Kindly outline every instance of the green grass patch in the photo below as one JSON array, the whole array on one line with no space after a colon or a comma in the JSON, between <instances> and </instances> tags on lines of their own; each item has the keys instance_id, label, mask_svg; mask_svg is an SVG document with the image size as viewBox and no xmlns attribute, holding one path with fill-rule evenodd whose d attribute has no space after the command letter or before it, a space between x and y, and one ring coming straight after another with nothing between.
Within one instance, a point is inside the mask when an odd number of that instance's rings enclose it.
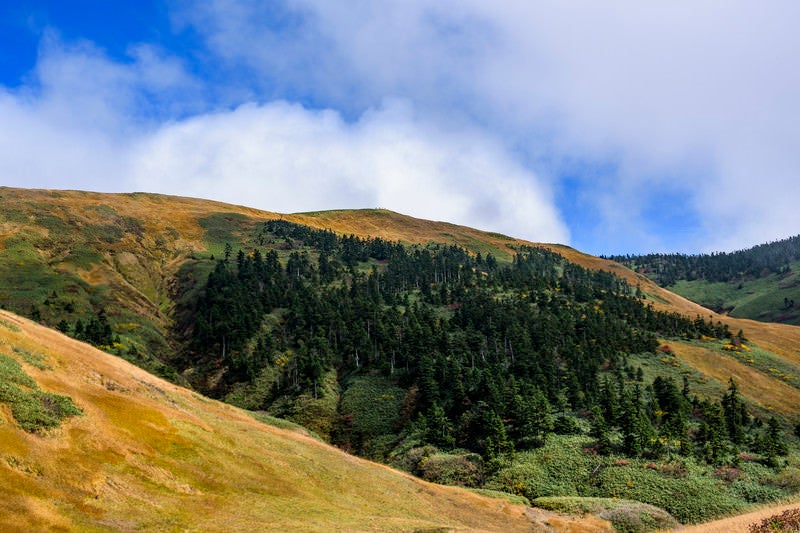
<instances>
[{"instance_id":1,"label":"green grass patch","mask_svg":"<svg viewBox=\"0 0 800 533\"><path fill-rule=\"evenodd\" d=\"M507 501L512 504L530 506L532 502L523 496L495 490L475 488L466 488L471 492L484 496Z\"/></svg>"},{"instance_id":2,"label":"green grass patch","mask_svg":"<svg viewBox=\"0 0 800 533\"><path fill-rule=\"evenodd\" d=\"M33 353L19 347L14 347L13 351L23 359L27 363L41 370L53 370L50 366L45 363L46 359L45 355L38 353Z\"/></svg>"},{"instance_id":3,"label":"green grass patch","mask_svg":"<svg viewBox=\"0 0 800 533\"><path fill-rule=\"evenodd\" d=\"M304 427L292 421L270 415L264 412L256 411L251 411L250 413L256 420L277 428L296 432L308 435L321 442L325 442L320 436Z\"/></svg>"},{"instance_id":4,"label":"green grass patch","mask_svg":"<svg viewBox=\"0 0 800 533\"><path fill-rule=\"evenodd\" d=\"M712 283L702 280L687 281L682 280L667 288L672 291L702 305L718 311L729 311L731 316L739 318L749 318L762 321L786 323L800 325L800 262L790 263L791 273L782 275L774 274L760 278L731 282L716 282ZM787 300L794 301L794 306L786 306Z\"/></svg>"},{"instance_id":5,"label":"green grass patch","mask_svg":"<svg viewBox=\"0 0 800 533\"><path fill-rule=\"evenodd\" d=\"M0 326L1 326L15 333L17 333L21 331L19 327L7 321L0 319Z\"/></svg>"},{"instance_id":6,"label":"green grass patch","mask_svg":"<svg viewBox=\"0 0 800 533\"><path fill-rule=\"evenodd\" d=\"M230 244L233 248L235 254L245 235L252 231L255 221L244 215L236 213L216 213L198 220L199 225L206 230L204 241L210 252L217 255L223 253L226 244Z\"/></svg>"},{"instance_id":7,"label":"green grass patch","mask_svg":"<svg viewBox=\"0 0 800 533\"><path fill-rule=\"evenodd\" d=\"M24 371L18 361L5 354L0 354L0 402L9 404L14 418L22 429L29 432L34 432L57 427L66 418L83 413L72 401L70 397L41 391L34 380Z\"/></svg>"},{"instance_id":8,"label":"green grass patch","mask_svg":"<svg viewBox=\"0 0 800 533\"><path fill-rule=\"evenodd\" d=\"M689 395L696 395L701 398L707 398L716 400L726 393L728 384L723 384L703 374L684 362L679 358L672 355L658 352L657 354L652 353L636 354L630 356L626 359L634 368L641 367L645 383L652 383L655 378L659 376L663 378L672 378L678 387L683 387L684 376L689 380Z\"/></svg>"},{"instance_id":9,"label":"green grass patch","mask_svg":"<svg viewBox=\"0 0 800 533\"><path fill-rule=\"evenodd\" d=\"M360 375L349 380L344 391L341 396L339 411L347 420L347 429L350 433L353 441L363 442L379 436L393 433L400 414L403 400L406 394L405 390L395 385L385 377L376 375Z\"/></svg>"}]
</instances>

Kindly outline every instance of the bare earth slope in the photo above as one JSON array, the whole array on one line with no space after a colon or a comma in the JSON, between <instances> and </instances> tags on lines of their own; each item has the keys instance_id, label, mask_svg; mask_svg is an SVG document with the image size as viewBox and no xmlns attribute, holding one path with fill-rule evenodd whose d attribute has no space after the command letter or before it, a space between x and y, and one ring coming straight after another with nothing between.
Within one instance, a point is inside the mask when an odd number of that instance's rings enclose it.
<instances>
[{"instance_id":1,"label":"bare earth slope","mask_svg":"<svg viewBox=\"0 0 800 533\"><path fill-rule=\"evenodd\" d=\"M350 456L297 431L279 429L254 420L247 412L207 399L155 377L126 362L4 311L0 313L0 353L17 358L42 390L70 396L85 414L68 419L61 427L43 435L19 430L7 406L0 403L0 531L95 530L243 531L260 530L337 531L392 531L440 528L456 531L531 531L531 525L524 508L457 489L429 484L385 467ZM32 366L17 355L21 352L32 354L43 364Z\"/></svg>"}]
</instances>

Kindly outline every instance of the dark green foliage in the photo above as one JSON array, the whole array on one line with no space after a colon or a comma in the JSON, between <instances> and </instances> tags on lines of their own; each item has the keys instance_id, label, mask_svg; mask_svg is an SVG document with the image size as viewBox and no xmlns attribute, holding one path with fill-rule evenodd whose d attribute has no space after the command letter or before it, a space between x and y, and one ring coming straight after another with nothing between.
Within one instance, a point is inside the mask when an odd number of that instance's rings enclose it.
<instances>
[{"instance_id":1,"label":"dark green foliage","mask_svg":"<svg viewBox=\"0 0 800 533\"><path fill-rule=\"evenodd\" d=\"M726 336L726 326L657 311L643 303L623 280L609 273L585 270L544 249L521 247L511 263L502 265L490 254L475 256L456 246L409 247L379 239L360 239L277 220L263 224L254 240L274 246L270 249L233 250L229 245L194 300L184 300L176 315L186 320L178 327L190 333L184 366L226 370L206 393L221 396L244 390L270 367L270 391L258 393L265 408L294 394L320 398L320 377L333 370L338 376L380 375L404 394L403 403L390 431L364 431L357 410L347 407L348 387L358 387L359 380L342 380L341 421L332 431L342 445L358 450L399 435L414 424L424 441L441 449L460 447L477 452L494 465L514 451L541 446L550 432L576 432L571 410L601 406L601 416L593 419L601 451L623 450L635 455L673 451L673 441L686 440L689 403L672 382L656 382L648 418L642 393L629 394L622 380L623 354L652 352L658 345L656 335L695 337L704 335ZM212 224L234 235L241 221L216 217ZM668 443L663 447L651 445L656 434L653 425ZM618 369L618 373L599 379L601 368ZM622 443L612 436L622 431Z\"/></svg>"},{"instance_id":2,"label":"dark green foliage","mask_svg":"<svg viewBox=\"0 0 800 533\"><path fill-rule=\"evenodd\" d=\"M640 271L659 282L663 286L670 286L677 280L692 280L701 279L713 282L725 282L763 276L769 273L783 273L789 263L800 260L800 235L782 240L756 246L749 249L728 253L721 253L694 255L674 254L654 254L635 256L612 256L610 259L620 262Z\"/></svg>"},{"instance_id":3,"label":"dark green foliage","mask_svg":"<svg viewBox=\"0 0 800 533\"><path fill-rule=\"evenodd\" d=\"M9 404L13 416L20 427L26 431L33 432L57 427L64 418L81 414L81 410L75 406L70 398L66 396L41 391L34 380L25 372L16 360L4 354L0 354L0 402Z\"/></svg>"},{"instance_id":4,"label":"dark green foliage","mask_svg":"<svg viewBox=\"0 0 800 533\"><path fill-rule=\"evenodd\" d=\"M767 463L771 466L779 466L778 458L788 454L788 446L784 432L775 416L769 418L765 431L757 444L759 451L765 455Z\"/></svg>"}]
</instances>

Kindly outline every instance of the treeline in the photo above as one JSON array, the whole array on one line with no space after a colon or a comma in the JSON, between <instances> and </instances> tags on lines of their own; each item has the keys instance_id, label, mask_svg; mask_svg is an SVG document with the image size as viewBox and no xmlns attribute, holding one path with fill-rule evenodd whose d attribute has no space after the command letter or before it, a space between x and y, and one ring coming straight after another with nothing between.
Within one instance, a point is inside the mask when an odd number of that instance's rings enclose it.
<instances>
[{"instance_id":1,"label":"treeline","mask_svg":"<svg viewBox=\"0 0 800 533\"><path fill-rule=\"evenodd\" d=\"M789 263L800 260L800 235L789 238L756 246L750 249L727 253L720 253L693 255L677 254L658 254L613 256L608 257L646 275L665 288L680 280L703 280L711 282L729 282L762 277L772 274L778 274L789 271Z\"/></svg>"},{"instance_id":2,"label":"treeline","mask_svg":"<svg viewBox=\"0 0 800 533\"><path fill-rule=\"evenodd\" d=\"M686 426L645 407L649 404L671 414L657 383L649 393L628 360L628 354L653 353L658 346L657 337L730 337L726 325L655 310L636 297L636 290L611 273L586 270L543 248L521 247L510 264L499 264L491 254L481 257L456 246L436 245L411 247L379 239L362 239L275 220L261 229L262 242L284 241L283 258L276 249L228 252L211 273L183 327L191 333L183 365L224 370L206 392L221 397L238 384L256 382L267 374L273 377L257 408L267 409L291 396L319 397L327 376L336 375L342 388L352 375L379 375L404 391L400 410L391 432L398 438L412 433L434 446L467 448L493 460L513 450L539 445L549 432L577 432L576 413L584 413L596 423L599 442L604 442L603 429L633 432L625 424L637 424L637 436L624 440L626 454L654 450L650 440L662 434L678 438ZM358 433L344 412L330 434L358 452L376 435ZM599 379L610 372L619 377L614 386ZM701 410L700 419L712 419L711 411ZM714 439L698 436L700 448Z\"/></svg>"},{"instance_id":3,"label":"treeline","mask_svg":"<svg viewBox=\"0 0 800 533\"><path fill-rule=\"evenodd\" d=\"M615 377L603 379L597 404L591 408L591 434L596 440L596 450L601 453L616 453L634 457L657 457L676 454L695 457L714 465L736 463L741 461L740 453L748 451L762 454L769 465L776 466L780 457L787 455L788 449L783 429L777 419L772 416L766 423L750 415L732 377L729 382L728 390L718 402L699 398L691 393L688 380L685 376L681 391L672 378L657 377L645 387L640 378L632 381L633 376L616 373Z\"/></svg>"}]
</instances>

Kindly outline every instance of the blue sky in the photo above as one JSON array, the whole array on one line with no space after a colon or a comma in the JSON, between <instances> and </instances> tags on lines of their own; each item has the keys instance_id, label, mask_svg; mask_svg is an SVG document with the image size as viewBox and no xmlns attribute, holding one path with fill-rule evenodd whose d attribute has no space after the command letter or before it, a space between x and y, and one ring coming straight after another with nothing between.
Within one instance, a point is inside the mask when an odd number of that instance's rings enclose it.
<instances>
[{"instance_id":1,"label":"blue sky","mask_svg":"<svg viewBox=\"0 0 800 533\"><path fill-rule=\"evenodd\" d=\"M214 199L279 212L380 206L422 218L449 221L538 241L561 242L594 254L666 251L694 252L738 249L800 233L800 58L800 38L794 26L800 5L793 1L609 2L488 2L477 0L408 0L140 1L9 1L0 4L0 185L116 192L146 191Z\"/></svg>"}]
</instances>

